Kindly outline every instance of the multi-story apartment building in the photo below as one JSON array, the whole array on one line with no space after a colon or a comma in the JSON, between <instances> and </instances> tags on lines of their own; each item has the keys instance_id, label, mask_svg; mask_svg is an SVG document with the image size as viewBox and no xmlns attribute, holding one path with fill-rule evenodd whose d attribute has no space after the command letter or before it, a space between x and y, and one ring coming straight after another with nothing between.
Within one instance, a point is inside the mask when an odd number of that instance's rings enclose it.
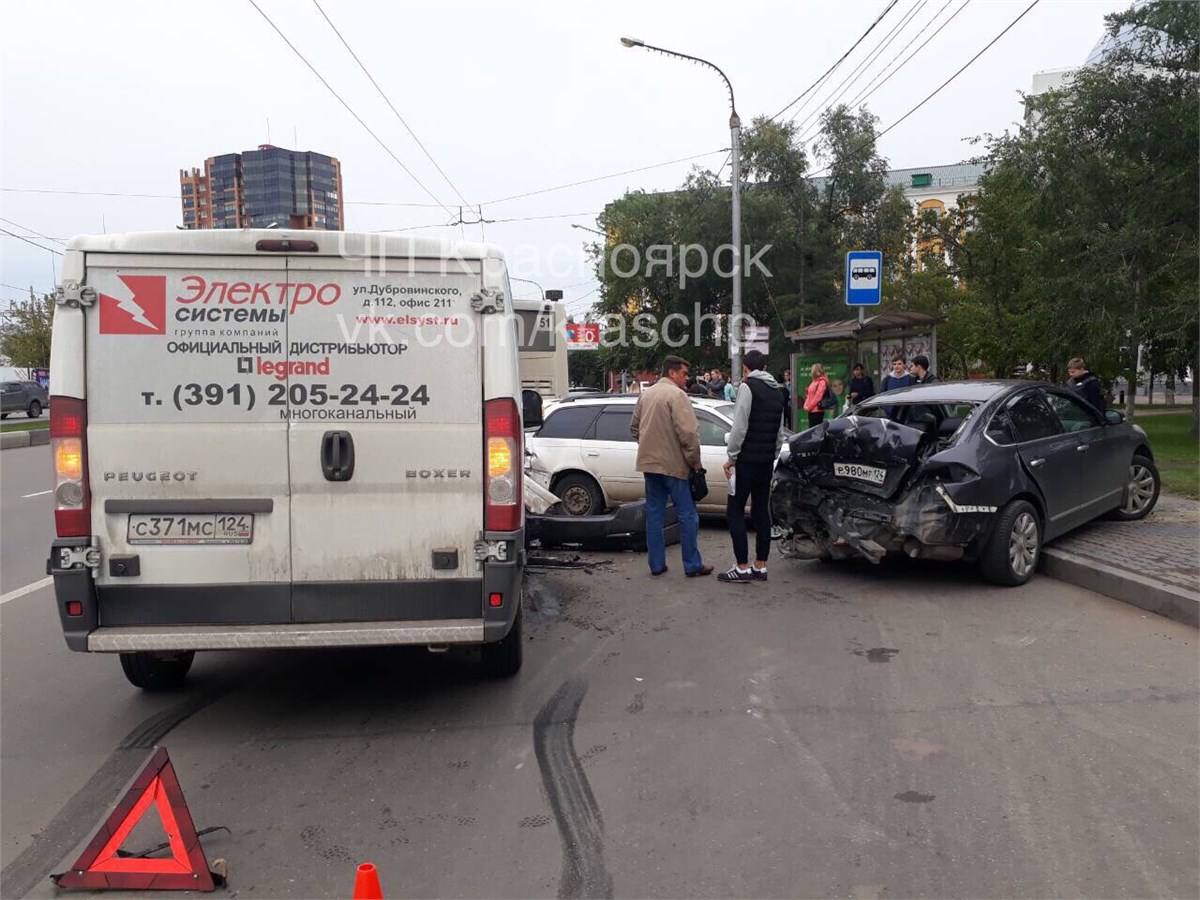
<instances>
[{"instance_id":1,"label":"multi-story apartment building","mask_svg":"<svg viewBox=\"0 0 1200 900\"><path fill-rule=\"evenodd\" d=\"M310 151L294 151L262 144L257 150L219 155L206 160L203 169L193 168L179 171L183 225L187 229L265 227L274 226L296 229L345 230L345 218L340 163L336 158Z\"/></svg>"}]
</instances>

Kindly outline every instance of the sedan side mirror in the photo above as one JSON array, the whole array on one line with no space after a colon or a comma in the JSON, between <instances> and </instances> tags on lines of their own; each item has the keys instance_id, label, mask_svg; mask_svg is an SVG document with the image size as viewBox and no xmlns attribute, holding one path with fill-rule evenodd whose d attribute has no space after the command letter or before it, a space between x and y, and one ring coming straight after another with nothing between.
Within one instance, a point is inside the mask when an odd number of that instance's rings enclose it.
<instances>
[{"instance_id":1,"label":"sedan side mirror","mask_svg":"<svg viewBox=\"0 0 1200 900\"><path fill-rule=\"evenodd\" d=\"M1115 410L1108 410L1105 414L1106 423L1112 425L1117 425L1122 423L1126 420L1124 414Z\"/></svg>"},{"instance_id":2,"label":"sedan side mirror","mask_svg":"<svg viewBox=\"0 0 1200 900\"><path fill-rule=\"evenodd\" d=\"M730 436L728 432L727 432L723 434L723 443L727 446L729 442L729 438Z\"/></svg>"},{"instance_id":3,"label":"sedan side mirror","mask_svg":"<svg viewBox=\"0 0 1200 900\"><path fill-rule=\"evenodd\" d=\"M544 423L542 396L535 390L525 388L522 392L522 415L524 428L540 428Z\"/></svg>"}]
</instances>

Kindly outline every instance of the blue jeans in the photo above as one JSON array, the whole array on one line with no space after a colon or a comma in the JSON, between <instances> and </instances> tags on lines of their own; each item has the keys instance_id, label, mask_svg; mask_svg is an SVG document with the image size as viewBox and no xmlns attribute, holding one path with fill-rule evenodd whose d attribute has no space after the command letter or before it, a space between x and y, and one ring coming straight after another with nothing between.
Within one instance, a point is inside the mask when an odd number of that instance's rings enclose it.
<instances>
[{"instance_id":1,"label":"blue jeans","mask_svg":"<svg viewBox=\"0 0 1200 900\"><path fill-rule=\"evenodd\" d=\"M679 524L684 569L687 574L699 571L704 565L698 546L698 533L699 517L691 494L688 480L659 474L644 473L645 480L648 563L652 572L661 572L667 566L664 530L665 508L669 497L675 508Z\"/></svg>"}]
</instances>

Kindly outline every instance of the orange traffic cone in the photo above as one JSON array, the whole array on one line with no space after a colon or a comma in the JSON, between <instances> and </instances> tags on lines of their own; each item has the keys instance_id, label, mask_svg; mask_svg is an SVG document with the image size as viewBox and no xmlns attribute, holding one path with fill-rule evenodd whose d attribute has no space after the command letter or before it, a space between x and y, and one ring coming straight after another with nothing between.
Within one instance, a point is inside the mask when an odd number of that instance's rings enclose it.
<instances>
[{"instance_id":1,"label":"orange traffic cone","mask_svg":"<svg viewBox=\"0 0 1200 900\"><path fill-rule=\"evenodd\" d=\"M384 900L376 868L372 863L363 863L358 865L352 900Z\"/></svg>"}]
</instances>

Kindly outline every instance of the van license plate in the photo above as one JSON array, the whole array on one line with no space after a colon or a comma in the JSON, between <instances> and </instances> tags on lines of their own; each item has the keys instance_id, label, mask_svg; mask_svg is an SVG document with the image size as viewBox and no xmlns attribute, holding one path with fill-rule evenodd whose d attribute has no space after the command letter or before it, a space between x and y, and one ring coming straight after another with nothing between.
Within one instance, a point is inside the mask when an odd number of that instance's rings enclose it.
<instances>
[{"instance_id":1,"label":"van license plate","mask_svg":"<svg viewBox=\"0 0 1200 900\"><path fill-rule=\"evenodd\" d=\"M175 544L248 544L252 542L254 518L253 514L191 514L169 515L140 514L129 516L127 542L132 545Z\"/></svg>"},{"instance_id":2,"label":"van license plate","mask_svg":"<svg viewBox=\"0 0 1200 900\"><path fill-rule=\"evenodd\" d=\"M885 468L846 463L834 463L834 473L836 477L848 478L868 482L875 485L881 485L886 481L887 472Z\"/></svg>"}]
</instances>

